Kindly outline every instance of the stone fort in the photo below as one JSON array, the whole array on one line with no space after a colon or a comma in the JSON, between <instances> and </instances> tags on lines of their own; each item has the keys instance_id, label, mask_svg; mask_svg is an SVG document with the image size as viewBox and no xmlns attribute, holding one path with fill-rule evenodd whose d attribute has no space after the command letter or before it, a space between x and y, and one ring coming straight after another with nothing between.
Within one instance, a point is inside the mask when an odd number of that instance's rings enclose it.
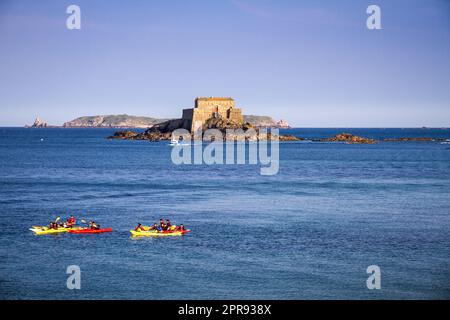
<instances>
[{"instance_id":1,"label":"stone fort","mask_svg":"<svg viewBox=\"0 0 450 320\"><path fill-rule=\"evenodd\" d=\"M226 119L238 123L243 123L243 117L240 108L235 108L235 101L230 97L197 97L195 100L195 104L194 108L187 109L183 109L183 113L182 117L183 123L183 127L194 132L197 128L202 126L205 121L213 117Z\"/></svg>"}]
</instances>

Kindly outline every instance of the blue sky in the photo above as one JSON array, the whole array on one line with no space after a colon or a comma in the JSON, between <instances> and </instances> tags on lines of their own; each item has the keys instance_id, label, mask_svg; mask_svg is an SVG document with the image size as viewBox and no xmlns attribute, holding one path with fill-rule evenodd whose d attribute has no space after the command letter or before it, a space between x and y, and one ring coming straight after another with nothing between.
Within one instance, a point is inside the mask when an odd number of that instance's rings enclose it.
<instances>
[{"instance_id":1,"label":"blue sky","mask_svg":"<svg viewBox=\"0 0 450 320\"><path fill-rule=\"evenodd\" d=\"M129 1L95 0L48 1L1 0L0 5L0 126L20 126L32 122L37 115L55 126L82 115L123 113L159 117L180 117L182 108L192 107L195 96L233 96L245 114L269 115L277 119L285 119L298 127L450 127L450 0L343 0L339 1L291 0L139 0ZM382 13L382 30L367 30L366 25L366 7L371 4L380 5ZM71 4L80 5L82 14L82 30L66 29L66 8Z\"/></svg>"}]
</instances>

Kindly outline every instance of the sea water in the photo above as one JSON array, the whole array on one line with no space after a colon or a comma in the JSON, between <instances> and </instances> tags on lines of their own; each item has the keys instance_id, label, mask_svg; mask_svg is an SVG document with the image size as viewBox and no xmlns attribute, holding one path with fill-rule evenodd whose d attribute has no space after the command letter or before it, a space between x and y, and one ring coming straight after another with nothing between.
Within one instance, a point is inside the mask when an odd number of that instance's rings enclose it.
<instances>
[{"instance_id":1,"label":"sea water","mask_svg":"<svg viewBox=\"0 0 450 320\"><path fill-rule=\"evenodd\" d=\"M174 165L170 159L171 149L167 142L108 140L114 129L44 129L0 128L0 299L387 299L450 299L450 145L436 142L381 143L373 145L351 145L338 143L290 142L280 144L280 169L276 176L261 176L257 165ZM437 137L450 139L450 129L292 129L281 131L311 139L328 137L344 131L375 139L402 137ZM28 229L34 225L44 225L58 216L65 217L71 214L115 229L112 233L84 235L67 234L36 236ZM184 237L155 238L131 238L129 230L138 223L151 224L163 217L184 224L193 231ZM81 290L68 290L66 268L75 264L81 269ZM366 268L375 264L381 269L381 290L368 290Z\"/></svg>"}]
</instances>

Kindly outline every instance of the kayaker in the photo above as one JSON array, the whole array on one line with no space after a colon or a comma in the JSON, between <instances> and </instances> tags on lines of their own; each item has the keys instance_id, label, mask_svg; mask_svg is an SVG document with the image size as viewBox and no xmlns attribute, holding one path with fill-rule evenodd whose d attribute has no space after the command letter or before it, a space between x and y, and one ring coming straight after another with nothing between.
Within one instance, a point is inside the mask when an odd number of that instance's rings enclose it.
<instances>
[{"instance_id":1,"label":"kayaker","mask_svg":"<svg viewBox=\"0 0 450 320\"><path fill-rule=\"evenodd\" d=\"M159 223L161 228L164 229L165 227L165 222L163 218L160 219L160 223Z\"/></svg>"},{"instance_id":2,"label":"kayaker","mask_svg":"<svg viewBox=\"0 0 450 320\"><path fill-rule=\"evenodd\" d=\"M154 225L149 228L149 230L157 230L158 229L158 225L155 223Z\"/></svg>"},{"instance_id":3,"label":"kayaker","mask_svg":"<svg viewBox=\"0 0 450 320\"><path fill-rule=\"evenodd\" d=\"M185 228L183 224L180 224L180 225L176 227L176 231L185 231Z\"/></svg>"},{"instance_id":4,"label":"kayaker","mask_svg":"<svg viewBox=\"0 0 450 320\"><path fill-rule=\"evenodd\" d=\"M74 216L72 215L67 219L66 223L68 227L71 227L75 225L76 224L76 220Z\"/></svg>"},{"instance_id":5,"label":"kayaker","mask_svg":"<svg viewBox=\"0 0 450 320\"><path fill-rule=\"evenodd\" d=\"M171 223L169 219L167 219L166 226L168 230L172 225L171 224Z\"/></svg>"},{"instance_id":6,"label":"kayaker","mask_svg":"<svg viewBox=\"0 0 450 320\"><path fill-rule=\"evenodd\" d=\"M137 228L136 226L135 231L145 231L144 227L140 224L142 223L138 223Z\"/></svg>"},{"instance_id":7,"label":"kayaker","mask_svg":"<svg viewBox=\"0 0 450 320\"><path fill-rule=\"evenodd\" d=\"M52 221L52 222L49 223L49 229L56 229L54 230L58 229L58 227L57 223Z\"/></svg>"},{"instance_id":8,"label":"kayaker","mask_svg":"<svg viewBox=\"0 0 450 320\"><path fill-rule=\"evenodd\" d=\"M90 229L94 230L98 230L100 229L100 225L96 224L95 221L90 221L89 227L90 225Z\"/></svg>"}]
</instances>

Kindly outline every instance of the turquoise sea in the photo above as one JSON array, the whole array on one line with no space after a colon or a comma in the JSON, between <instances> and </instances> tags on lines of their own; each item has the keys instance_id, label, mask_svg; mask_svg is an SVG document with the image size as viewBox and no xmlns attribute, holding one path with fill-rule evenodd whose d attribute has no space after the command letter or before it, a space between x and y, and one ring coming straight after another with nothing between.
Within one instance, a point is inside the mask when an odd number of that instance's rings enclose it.
<instances>
[{"instance_id":1,"label":"turquoise sea","mask_svg":"<svg viewBox=\"0 0 450 320\"><path fill-rule=\"evenodd\" d=\"M0 299L450 299L450 144L434 142L382 143L371 145L351 145L336 143L281 143L280 148L280 170L276 176L261 176L256 165L185 165L175 166L170 159L171 147L165 142L152 143L144 141L112 141L105 139L115 129L44 129L0 128ZM347 132L375 139L402 137L436 137L450 139L450 129L291 129L282 131L308 138L330 137L336 133ZM115 230L110 234L36 236L28 229L33 225L44 225L57 216L64 217L73 213L80 219L94 220ZM140 222L148 225L162 217L185 225L193 231L184 237L132 239L128 230ZM66 286L68 265L79 265L81 270L81 290L69 290ZM381 269L381 290L368 290L366 267L377 264Z\"/></svg>"}]
</instances>

